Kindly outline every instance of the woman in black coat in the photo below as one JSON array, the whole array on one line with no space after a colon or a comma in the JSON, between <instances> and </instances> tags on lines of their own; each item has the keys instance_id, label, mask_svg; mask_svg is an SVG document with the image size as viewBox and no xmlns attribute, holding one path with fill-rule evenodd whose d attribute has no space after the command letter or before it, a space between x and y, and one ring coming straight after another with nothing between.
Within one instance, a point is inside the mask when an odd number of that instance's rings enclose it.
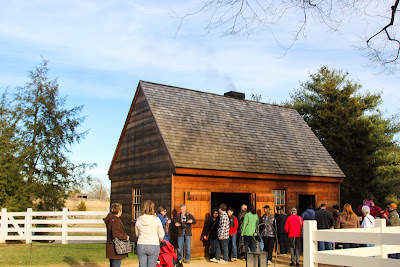
<instances>
[{"instance_id":1,"label":"woman in black coat","mask_svg":"<svg viewBox=\"0 0 400 267\"><path fill-rule=\"evenodd\" d=\"M217 209L213 209L212 213L212 217L208 220L206 221L205 226L203 230L203 238L204 240L208 240L210 245L210 251L209 256L210 260L215 260L215 257L218 240L219 217L219 213Z\"/></svg>"},{"instance_id":2,"label":"woman in black coat","mask_svg":"<svg viewBox=\"0 0 400 267\"><path fill-rule=\"evenodd\" d=\"M288 217L284 211L283 209L279 209L277 214L275 214L276 221L277 227L277 233L278 241L280 249L280 254L286 255L288 252L288 234L285 230L284 225L285 227L286 220Z\"/></svg>"}]
</instances>

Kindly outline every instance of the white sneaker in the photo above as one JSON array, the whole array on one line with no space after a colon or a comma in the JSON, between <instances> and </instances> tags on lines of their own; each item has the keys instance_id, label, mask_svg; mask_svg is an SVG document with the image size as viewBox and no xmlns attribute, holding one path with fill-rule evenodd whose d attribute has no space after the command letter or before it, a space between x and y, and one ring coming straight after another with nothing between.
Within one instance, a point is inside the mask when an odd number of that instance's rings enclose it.
<instances>
[{"instance_id":1,"label":"white sneaker","mask_svg":"<svg viewBox=\"0 0 400 267\"><path fill-rule=\"evenodd\" d=\"M213 258L208 261L218 263L219 261L215 258Z\"/></svg>"},{"instance_id":2,"label":"white sneaker","mask_svg":"<svg viewBox=\"0 0 400 267\"><path fill-rule=\"evenodd\" d=\"M219 263L220 264L226 264L228 263L224 260L220 260Z\"/></svg>"},{"instance_id":3,"label":"white sneaker","mask_svg":"<svg viewBox=\"0 0 400 267\"><path fill-rule=\"evenodd\" d=\"M269 259L267 263L268 264L272 264L272 263Z\"/></svg>"}]
</instances>

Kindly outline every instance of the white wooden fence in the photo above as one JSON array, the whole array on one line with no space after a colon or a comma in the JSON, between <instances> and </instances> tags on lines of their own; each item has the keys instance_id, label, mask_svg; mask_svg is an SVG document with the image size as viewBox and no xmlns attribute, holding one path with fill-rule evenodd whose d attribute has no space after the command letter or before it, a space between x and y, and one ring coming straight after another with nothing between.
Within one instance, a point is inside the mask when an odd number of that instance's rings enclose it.
<instances>
[{"instance_id":1,"label":"white wooden fence","mask_svg":"<svg viewBox=\"0 0 400 267\"><path fill-rule=\"evenodd\" d=\"M67 207L60 211L33 211L29 207L26 212L9 212L3 208L0 214L0 243L4 243L8 240L25 240L27 244L35 240L61 241L62 244L66 244L71 240L77 241L93 242L106 241L106 229L102 218L108 214L108 211L68 211Z\"/></svg>"},{"instance_id":2,"label":"white wooden fence","mask_svg":"<svg viewBox=\"0 0 400 267\"><path fill-rule=\"evenodd\" d=\"M400 266L400 260L388 258L387 254L400 253L400 227L386 227L386 221L383 219L376 219L375 228L361 228L345 229L323 230L317 230L317 221L304 221L303 238L303 262L305 267L317 267L318 263L325 264L343 266L360 266L364 267L371 266ZM374 247L363 247L348 249L342 249L323 251L318 252L318 241L342 243L374 244Z\"/></svg>"}]
</instances>

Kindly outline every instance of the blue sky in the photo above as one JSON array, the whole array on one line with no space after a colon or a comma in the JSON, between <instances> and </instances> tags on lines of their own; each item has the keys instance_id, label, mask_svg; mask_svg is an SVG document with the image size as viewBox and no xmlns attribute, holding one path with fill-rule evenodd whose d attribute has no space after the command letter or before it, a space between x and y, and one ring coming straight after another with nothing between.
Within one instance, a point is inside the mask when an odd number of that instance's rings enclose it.
<instances>
[{"instance_id":1,"label":"blue sky","mask_svg":"<svg viewBox=\"0 0 400 267\"><path fill-rule=\"evenodd\" d=\"M89 129L89 133L84 141L72 147L71 159L76 162L95 162L99 165L92 171L93 175L108 183L107 172L139 80L143 80L220 94L233 89L245 93L248 99L252 92L262 95L262 102L274 101L279 102L289 99L289 94L299 87L299 81L306 82L308 75L324 65L349 72L351 78L363 85L363 90L374 92L383 91L383 103L380 109L387 110L387 116L400 112L399 78L382 74L376 69L367 68L367 61L354 46L360 43L358 34L366 30L364 24L349 20L345 21L341 33L332 33L318 22L307 26L306 33L285 55L267 31L247 38L232 36L222 37L218 30L204 36L205 15L191 16L184 22L175 39L174 37L180 21L173 14L185 14L199 7L199 1L160 1L52 1L33 1L5 1L0 11L0 92L8 89L11 93L14 88L27 82L27 72L39 64L43 55L49 62L51 78L58 77L61 94L68 97L69 106L85 105L83 113L87 118L81 130ZM286 44L290 43L291 20L275 28L276 37Z\"/></svg>"}]
</instances>

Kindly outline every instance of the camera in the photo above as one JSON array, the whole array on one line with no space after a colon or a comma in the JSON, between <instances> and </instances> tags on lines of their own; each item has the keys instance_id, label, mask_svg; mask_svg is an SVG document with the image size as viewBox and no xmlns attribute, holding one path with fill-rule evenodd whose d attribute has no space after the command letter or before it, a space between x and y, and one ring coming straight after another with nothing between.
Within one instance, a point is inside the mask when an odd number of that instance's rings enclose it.
<instances>
[{"instance_id":1,"label":"camera","mask_svg":"<svg viewBox=\"0 0 400 267\"><path fill-rule=\"evenodd\" d=\"M186 230L187 226L187 223L186 222L182 222L181 226L183 230Z\"/></svg>"}]
</instances>

